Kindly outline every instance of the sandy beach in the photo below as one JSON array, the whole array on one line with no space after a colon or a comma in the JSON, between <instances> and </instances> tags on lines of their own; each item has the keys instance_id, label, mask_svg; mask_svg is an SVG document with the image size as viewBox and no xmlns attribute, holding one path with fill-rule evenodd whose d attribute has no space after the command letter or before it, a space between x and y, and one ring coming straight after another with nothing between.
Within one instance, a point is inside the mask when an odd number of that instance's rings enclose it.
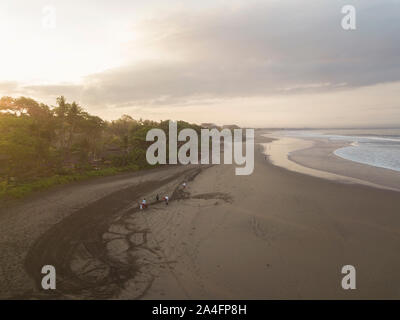
<instances>
[{"instance_id":1,"label":"sandy beach","mask_svg":"<svg viewBox=\"0 0 400 320\"><path fill-rule=\"evenodd\" d=\"M29 199L24 203L0 212L1 243L0 260L0 298L126 299L400 299L400 216L400 198L398 192L349 183L345 184L289 171L273 165L265 159L260 146L256 149L255 170L251 176L235 176L234 165L196 166L170 166L146 172L97 180L55 190L42 197ZM43 264L54 264L57 270L57 291L49 294L38 289L41 277L40 269ZM343 290L341 268L349 264L355 266L357 273L357 290ZM156 193L172 197L169 205L155 201ZM144 197L150 201L150 207L142 211L138 210L138 201ZM257 142L267 142L266 138L257 135ZM182 187L182 181L187 181L187 188Z\"/></svg>"},{"instance_id":2,"label":"sandy beach","mask_svg":"<svg viewBox=\"0 0 400 320\"><path fill-rule=\"evenodd\" d=\"M312 146L307 149L298 150L291 153L288 158L295 163L324 172L351 178L349 181L363 181L367 184L370 184L397 190L400 190L400 172L376 167L372 167L368 165L346 160L341 158L334 154L334 151L348 145L347 143L328 141L321 139L315 139Z\"/></svg>"},{"instance_id":3,"label":"sandy beach","mask_svg":"<svg viewBox=\"0 0 400 320\"><path fill-rule=\"evenodd\" d=\"M381 318L391 307L381 300L400 302L400 0L337 1L247 0L55 1L0 0L1 57L0 62L0 299L13 313L21 311L43 315L50 312L43 305L43 300L73 301L74 307L57 309L52 315L96 317L96 312L115 317L150 319L204 317L244 319L271 316L271 309L298 314L315 315L315 304L342 317L352 312L379 313Z\"/></svg>"}]
</instances>

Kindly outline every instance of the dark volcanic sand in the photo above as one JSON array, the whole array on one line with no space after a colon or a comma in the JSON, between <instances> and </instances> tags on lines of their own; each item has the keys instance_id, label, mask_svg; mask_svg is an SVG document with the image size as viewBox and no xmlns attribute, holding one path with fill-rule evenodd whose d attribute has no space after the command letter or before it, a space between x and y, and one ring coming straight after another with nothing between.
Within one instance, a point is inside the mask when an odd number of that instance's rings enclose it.
<instances>
[{"instance_id":1,"label":"dark volcanic sand","mask_svg":"<svg viewBox=\"0 0 400 320\"><path fill-rule=\"evenodd\" d=\"M126 299L176 299L288 299L292 298L333 299L377 298L400 299L400 200L399 193L360 185L342 184L296 173L271 165L261 153L256 153L254 174L247 176L234 176L234 165L218 165L207 168L196 166L172 166L137 174L95 180L88 183L76 184L39 195L20 205L3 210L0 214L0 296L4 298L85 299L107 298ZM46 293L38 288L41 278L39 272L42 264L55 264L57 272L57 291ZM355 265L357 272L357 290L347 292L341 288L341 267L348 264ZM142 196L153 202L156 193L172 195L168 207L162 202L151 204L149 209L139 211L136 206ZM181 183L188 180L188 186L183 190Z\"/></svg>"}]
</instances>

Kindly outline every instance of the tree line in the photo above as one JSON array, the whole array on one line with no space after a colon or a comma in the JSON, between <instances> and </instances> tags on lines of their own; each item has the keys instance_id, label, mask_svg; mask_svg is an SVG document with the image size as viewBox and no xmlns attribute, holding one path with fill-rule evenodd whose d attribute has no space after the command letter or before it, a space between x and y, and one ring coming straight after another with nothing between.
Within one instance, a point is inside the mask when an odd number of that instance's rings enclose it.
<instances>
[{"instance_id":1,"label":"tree line","mask_svg":"<svg viewBox=\"0 0 400 320\"><path fill-rule=\"evenodd\" d=\"M168 134L168 120L158 122L140 119L136 120L128 115L124 115L117 120L111 121L106 121L85 111L77 102L68 103L64 96L57 98L55 106L49 106L26 97L13 98L4 96L0 100L0 183L7 186L54 175L63 175L112 167L131 167L137 169L148 167L146 156L147 147L152 143L145 140L147 131L153 128L161 128ZM178 121L178 131L184 128L191 128L199 132L202 127L182 121Z\"/></svg>"}]
</instances>

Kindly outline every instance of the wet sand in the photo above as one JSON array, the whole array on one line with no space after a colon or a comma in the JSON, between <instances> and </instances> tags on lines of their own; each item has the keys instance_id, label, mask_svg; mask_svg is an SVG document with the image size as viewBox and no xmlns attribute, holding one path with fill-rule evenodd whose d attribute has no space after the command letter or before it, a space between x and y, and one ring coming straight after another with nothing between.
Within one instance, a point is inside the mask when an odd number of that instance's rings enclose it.
<instances>
[{"instance_id":1,"label":"wet sand","mask_svg":"<svg viewBox=\"0 0 400 320\"><path fill-rule=\"evenodd\" d=\"M126 210L136 210L138 203L149 189L154 190L161 185L169 185L170 180L176 181L192 170L194 166L169 166L146 171L118 175L113 177L99 178L84 182L74 183L70 185L57 187L49 191L36 194L19 203L0 209L0 298L42 298L43 291L37 289L40 284L41 273L38 265L52 264L56 266L58 286L62 290L50 295L43 294L45 299L54 296L58 298L65 296L60 285L65 277L71 277L71 273L79 277L80 271L74 272L73 257L78 252L89 242L90 250L107 245L102 238L104 230L108 229L112 221ZM94 255L101 254L94 251ZM95 288L98 281L94 281ZM69 291L65 294L68 298ZM98 297L103 297L99 292ZM90 268L92 264L85 266Z\"/></svg>"},{"instance_id":2,"label":"wet sand","mask_svg":"<svg viewBox=\"0 0 400 320\"><path fill-rule=\"evenodd\" d=\"M258 149L256 153L254 174L247 176L235 176L234 165L168 167L136 176L122 177L62 189L14 208L0 214L1 238L0 262L2 273L0 277L0 298L77 299L339 299L400 299L400 293L400 198L397 192L353 184L343 184L286 170L272 165ZM38 274L41 264L55 264L57 271L57 292L46 293L39 289L40 278ZM341 267L348 264L355 265L357 272L357 290L346 291L341 288ZM164 202L152 203L147 210L139 211L136 205L142 196L154 202L155 193L172 195L168 207ZM265 138L258 136L257 142L265 142ZM182 181L187 181L187 187L182 189Z\"/></svg>"},{"instance_id":3,"label":"wet sand","mask_svg":"<svg viewBox=\"0 0 400 320\"><path fill-rule=\"evenodd\" d=\"M289 159L303 166L319 170L325 172L329 172L338 175L349 177L354 179L361 180L374 185L378 185L382 187L391 188L400 191L400 172L388 169L371 166L347 160L335 155L333 151L348 145L342 142L335 142L318 139L313 142L313 146L308 149L298 150L290 154Z\"/></svg>"},{"instance_id":4,"label":"wet sand","mask_svg":"<svg viewBox=\"0 0 400 320\"><path fill-rule=\"evenodd\" d=\"M157 231L154 235L173 262L171 269L163 271L156 276L153 284L144 297L148 299L159 298L264 299L396 299L400 298L400 259L398 252L400 245L400 201L398 193L359 185L343 184L312 177L278 168L265 161L264 156L257 156L255 174L247 177L234 176L230 166L216 166L200 174L188 189L192 196L206 192L218 192L230 194L232 201L188 199L181 203L177 202L165 212L155 212L149 219L149 225ZM341 268L348 264L355 265L357 272L357 290L347 292L341 288ZM164 232L165 224L159 220L166 214L166 221L175 221Z\"/></svg>"}]
</instances>

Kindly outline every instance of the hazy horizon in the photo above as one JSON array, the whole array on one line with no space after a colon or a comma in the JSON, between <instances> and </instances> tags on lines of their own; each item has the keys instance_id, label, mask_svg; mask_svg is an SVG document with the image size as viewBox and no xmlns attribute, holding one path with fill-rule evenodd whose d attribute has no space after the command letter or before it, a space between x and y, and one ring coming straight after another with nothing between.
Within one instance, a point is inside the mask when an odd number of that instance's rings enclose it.
<instances>
[{"instance_id":1,"label":"hazy horizon","mask_svg":"<svg viewBox=\"0 0 400 320\"><path fill-rule=\"evenodd\" d=\"M184 120L196 123L209 122L260 128L359 128L400 127L400 66L397 59L400 55L399 28L400 6L396 0L346 1L325 2L321 0L310 3L298 0L292 1L205 1L201 3L173 0L166 3L158 0L138 1L53 1L34 0L27 4L20 0L4 0L0 5L0 32L3 48L0 53L0 96L28 96L51 105L57 96L63 95L70 101L75 100L91 113L111 121L126 113L135 118ZM355 5L358 29L349 31L341 27L343 5Z\"/></svg>"}]
</instances>

